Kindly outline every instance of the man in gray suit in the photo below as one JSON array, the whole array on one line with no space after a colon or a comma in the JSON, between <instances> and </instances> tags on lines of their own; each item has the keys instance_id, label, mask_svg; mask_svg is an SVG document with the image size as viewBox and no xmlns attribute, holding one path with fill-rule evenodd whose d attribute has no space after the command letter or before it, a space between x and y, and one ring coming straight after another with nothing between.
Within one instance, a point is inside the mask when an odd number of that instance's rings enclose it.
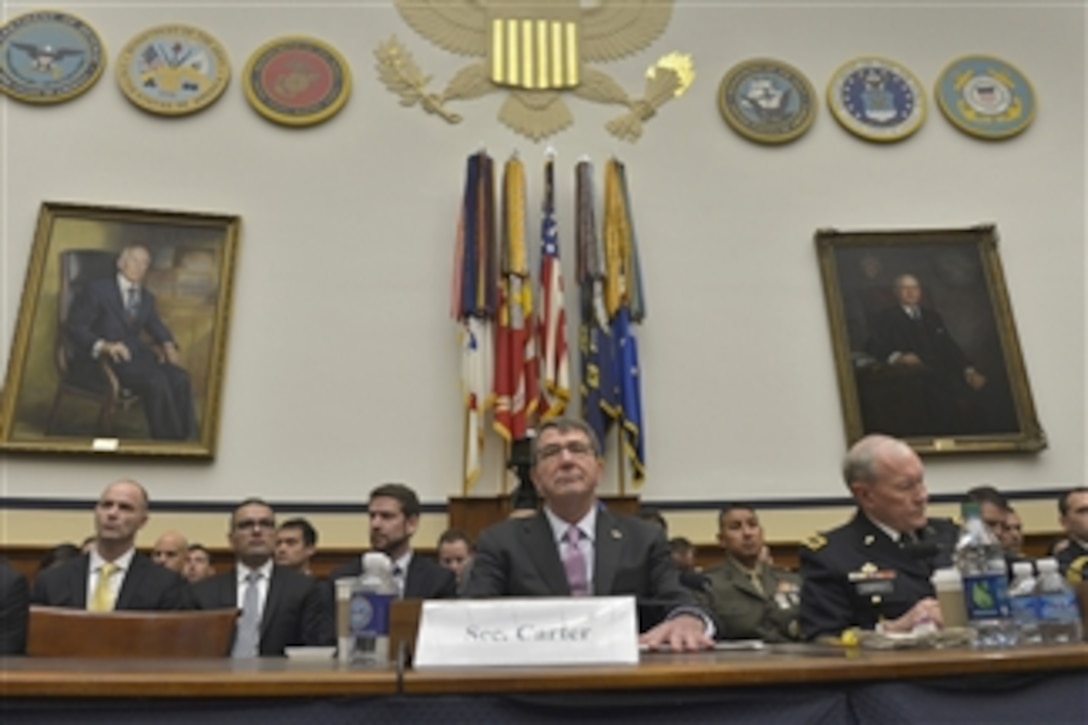
<instances>
[{"instance_id":1,"label":"man in gray suit","mask_svg":"<svg viewBox=\"0 0 1088 725\"><path fill-rule=\"evenodd\" d=\"M560 417L544 423L533 443L531 478L543 502L543 510L529 518L511 519L488 528L479 537L477 552L465 592L468 597L603 595L633 595L643 602L651 601L667 610L666 618L641 636L640 643L652 647L667 647L676 650L696 650L712 646L713 625L682 585L661 529L634 518L611 513L599 504L595 491L603 470L599 445L591 429L582 421Z\"/></svg>"}]
</instances>

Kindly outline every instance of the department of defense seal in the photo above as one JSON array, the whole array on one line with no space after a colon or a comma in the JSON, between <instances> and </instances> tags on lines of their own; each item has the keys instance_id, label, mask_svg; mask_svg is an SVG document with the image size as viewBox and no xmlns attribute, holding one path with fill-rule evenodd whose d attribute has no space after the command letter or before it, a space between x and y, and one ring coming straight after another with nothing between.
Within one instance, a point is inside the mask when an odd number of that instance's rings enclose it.
<instances>
[{"instance_id":1,"label":"department of defense seal","mask_svg":"<svg viewBox=\"0 0 1088 725\"><path fill-rule=\"evenodd\" d=\"M871 141L890 142L902 140L917 131L925 119L925 97L920 83L910 71L896 62L878 57L861 57L849 61L836 71L828 86L828 103L833 115L842 126L856 135Z\"/></svg>"},{"instance_id":2,"label":"department of defense seal","mask_svg":"<svg viewBox=\"0 0 1088 725\"><path fill-rule=\"evenodd\" d=\"M68 13L53 11L37 11L15 17L0 28L0 90L18 100L39 104L52 104L69 100L85 92L100 78L106 63L106 53L100 37L85 21Z\"/></svg>"},{"instance_id":3,"label":"department of defense seal","mask_svg":"<svg viewBox=\"0 0 1088 725\"><path fill-rule=\"evenodd\" d=\"M1009 138L1025 130L1034 119L1036 110L1035 93L1030 83L1022 73L1009 63L991 56L972 55L956 59L941 73L935 86L935 96L943 115L957 128L970 135L991 140Z\"/></svg>"},{"instance_id":4,"label":"department of defense seal","mask_svg":"<svg viewBox=\"0 0 1088 725\"><path fill-rule=\"evenodd\" d=\"M718 93L719 108L725 121L738 133L754 141L770 144L779 144L791 141L804 134L814 122L817 102L815 90L807 78L797 69L780 61L760 58L741 62L728 71L721 82Z\"/></svg>"},{"instance_id":5,"label":"department of defense seal","mask_svg":"<svg viewBox=\"0 0 1088 725\"><path fill-rule=\"evenodd\" d=\"M214 37L195 27L178 24L171 24L151 28L137 35L122 49L118 62L117 76L120 87L126 97L137 106L152 113L171 116L190 114L206 108L220 97L229 82L230 68L226 51Z\"/></svg>"},{"instance_id":6,"label":"department of defense seal","mask_svg":"<svg viewBox=\"0 0 1088 725\"><path fill-rule=\"evenodd\" d=\"M324 121L336 114L345 104L350 94L351 78L347 63L333 47L317 39L301 36L289 36L275 39L259 47L248 60L243 73L243 82L247 99L260 114L275 122L291 126L308 126Z\"/></svg>"}]
</instances>

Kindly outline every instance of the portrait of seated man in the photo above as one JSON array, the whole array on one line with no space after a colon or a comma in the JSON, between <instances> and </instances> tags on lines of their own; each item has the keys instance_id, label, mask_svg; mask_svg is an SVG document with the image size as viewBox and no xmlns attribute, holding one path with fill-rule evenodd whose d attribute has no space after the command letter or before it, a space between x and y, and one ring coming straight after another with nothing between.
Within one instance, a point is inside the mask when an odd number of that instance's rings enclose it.
<instances>
[{"instance_id":1,"label":"portrait of seated man","mask_svg":"<svg viewBox=\"0 0 1088 725\"><path fill-rule=\"evenodd\" d=\"M995 408L1001 400L1010 398L1006 390L999 395L991 373L975 362L957 342L941 314L928 304L919 279L911 274L900 274L893 281L894 303L876 312L864 344L865 364L857 368L859 391L867 431L899 436L947 436L993 432L993 425L1015 431L1015 422Z\"/></svg>"},{"instance_id":2,"label":"portrait of seated man","mask_svg":"<svg viewBox=\"0 0 1088 725\"><path fill-rule=\"evenodd\" d=\"M100 360L106 360L122 386L140 397L151 439L190 440L197 436L190 376L180 365L179 349L170 330L161 319L154 296L143 283L152 262L148 247L137 244L125 247L118 256L116 275L90 282L73 304L67 320L67 332L75 348L71 374L92 381L100 374Z\"/></svg>"}]
</instances>

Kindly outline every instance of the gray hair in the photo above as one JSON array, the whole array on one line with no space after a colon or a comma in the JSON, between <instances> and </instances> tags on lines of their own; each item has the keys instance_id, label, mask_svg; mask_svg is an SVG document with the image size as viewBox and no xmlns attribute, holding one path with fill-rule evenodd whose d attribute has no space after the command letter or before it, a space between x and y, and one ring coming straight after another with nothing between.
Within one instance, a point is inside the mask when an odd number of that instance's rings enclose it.
<instances>
[{"instance_id":1,"label":"gray hair","mask_svg":"<svg viewBox=\"0 0 1088 725\"><path fill-rule=\"evenodd\" d=\"M583 420L570 417L556 417L540 424L536 436L531 439L531 448L530 459L534 465L537 461L537 452L538 442L543 433L547 430L553 429L560 433L568 433L574 431L580 431L587 437L595 457L601 457L601 446L595 431Z\"/></svg>"}]
</instances>

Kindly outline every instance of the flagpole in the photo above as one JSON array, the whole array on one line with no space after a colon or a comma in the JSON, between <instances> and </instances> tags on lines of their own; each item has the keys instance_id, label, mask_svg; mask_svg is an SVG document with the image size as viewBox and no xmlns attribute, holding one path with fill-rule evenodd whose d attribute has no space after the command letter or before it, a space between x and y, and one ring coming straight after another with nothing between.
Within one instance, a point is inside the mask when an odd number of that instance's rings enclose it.
<instances>
[{"instance_id":1,"label":"flagpole","mask_svg":"<svg viewBox=\"0 0 1088 725\"><path fill-rule=\"evenodd\" d=\"M625 467L624 462L625 457L624 452L624 437L622 428L622 424L618 423L615 425L617 437L618 483L619 495L623 497L626 493Z\"/></svg>"},{"instance_id":2,"label":"flagpole","mask_svg":"<svg viewBox=\"0 0 1088 725\"><path fill-rule=\"evenodd\" d=\"M505 497L508 493L509 469L509 463L512 453L512 442L504 439L504 455L503 464L500 468L500 494Z\"/></svg>"},{"instance_id":3,"label":"flagpole","mask_svg":"<svg viewBox=\"0 0 1088 725\"><path fill-rule=\"evenodd\" d=\"M467 474L469 463L469 458L470 432L469 434L471 412L468 406L463 406L464 410L463 421L463 443L462 447L463 459L462 469L463 473L462 478L462 496L467 498L469 490L469 483ZM476 444L472 440L471 444Z\"/></svg>"}]
</instances>

